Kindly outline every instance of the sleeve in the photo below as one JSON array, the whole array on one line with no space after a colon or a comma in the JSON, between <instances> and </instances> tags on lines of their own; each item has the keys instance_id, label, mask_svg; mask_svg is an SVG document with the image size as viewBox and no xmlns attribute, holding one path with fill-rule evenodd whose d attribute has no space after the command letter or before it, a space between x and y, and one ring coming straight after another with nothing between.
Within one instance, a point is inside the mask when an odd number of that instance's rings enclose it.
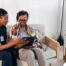
<instances>
[{"instance_id":1,"label":"sleeve","mask_svg":"<svg viewBox=\"0 0 66 66\"><path fill-rule=\"evenodd\" d=\"M9 37L13 38L17 38L17 32L16 25L12 26L12 27L9 32L9 34L8 32Z\"/></svg>"}]
</instances>

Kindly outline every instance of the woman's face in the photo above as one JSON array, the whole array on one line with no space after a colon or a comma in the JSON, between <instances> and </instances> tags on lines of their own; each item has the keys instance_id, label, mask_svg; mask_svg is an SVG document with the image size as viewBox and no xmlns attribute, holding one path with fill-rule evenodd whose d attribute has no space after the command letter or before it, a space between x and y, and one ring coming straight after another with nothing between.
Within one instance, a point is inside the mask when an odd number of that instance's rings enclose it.
<instances>
[{"instance_id":1,"label":"woman's face","mask_svg":"<svg viewBox=\"0 0 66 66\"><path fill-rule=\"evenodd\" d=\"M21 15L20 17L19 15L18 21L21 26L25 26L27 22L27 15Z\"/></svg>"}]
</instances>

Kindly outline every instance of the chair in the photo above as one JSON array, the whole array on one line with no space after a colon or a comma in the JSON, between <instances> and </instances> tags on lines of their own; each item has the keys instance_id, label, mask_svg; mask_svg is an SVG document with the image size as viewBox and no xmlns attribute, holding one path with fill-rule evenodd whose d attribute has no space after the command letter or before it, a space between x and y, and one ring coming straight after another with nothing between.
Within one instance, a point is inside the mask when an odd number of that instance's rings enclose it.
<instances>
[{"instance_id":1,"label":"chair","mask_svg":"<svg viewBox=\"0 0 66 66\"><path fill-rule=\"evenodd\" d=\"M50 37L46 36L45 35L42 41L42 43L46 45L47 47L48 45L48 47L47 51L44 52L44 56L45 56L47 61L49 60L47 59L55 58L53 57L57 58L57 61L61 60L60 59L60 44L55 40ZM44 25L40 24L30 24L31 27L35 29L38 29L43 36L44 34L45 29L44 31ZM17 59L18 66L28 66L26 62L26 61L21 60ZM11 27L11 25L8 25L7 27L7 31L9 31ZM37 65L35 66L38 66L37 61L36 63ZM1 62L0 65L1 66Z\"/></svg>"},{"instance_id":2,"label":"chair","mask_svg":"<svg viewBox=\"0 0 66 66\"><path fill-rule=\"evenodd\" d=\"M49 36L44 36L44 38L43 38L42 43L45 45L48 46L48 48L47 51L44 52L44 55L47 61L50 59L56 58L57 59L57 61L60 61L61 58L60 56L60 44L58 42L50 37ZM30 25L33 29L36 29L39 30L41 34L43 34L44 35L44 31L46 31L44 30L44 26L43 25L35 25L34 23L33 25ZM43 30L44 30L44 31Z\"/></svg>"}]
</instances>

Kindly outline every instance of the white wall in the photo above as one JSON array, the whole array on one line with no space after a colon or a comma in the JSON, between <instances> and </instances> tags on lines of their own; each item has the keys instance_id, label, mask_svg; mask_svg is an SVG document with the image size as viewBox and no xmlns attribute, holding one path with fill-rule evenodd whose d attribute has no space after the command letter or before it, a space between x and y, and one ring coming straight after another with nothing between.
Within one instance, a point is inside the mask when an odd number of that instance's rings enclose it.
<instances>
[{"instance_id":1,"label":"white wall","mask_svg":"<svg viewBox=\"0 0 66 66\"><path fill-rule=\"evenodd\" d=\"M60 2L61 4L60 0L0 0L0 6L1 8L5 8L9 13L9 23L7 24L15 24L16 22L16 18L15 20L16 16L16 13L20 10L27 10L28 11L30 16L29 17L28 24L44 24L45 26L45 34L48 35L52 36L53 38L57 38L58 35L60 30L60 25L59 27L60 21L60 17L61 19L60 15L61 11L60 13L61 8L59 8L60 6Z\"/></svg>"},{"instance_id":2,"label":"white wall","mask_svg":"<svg viewBox=\"0 0 66 66\"><path fill-rule=\"evenodd\" d=\"M63 18L63 25L62 23L63 27L62 33L63 37L66 37L66 0L64 0L64 7Z\"/></svg>"},{"instance_id":3,"label":"white wall","mask_svg":"<svg viewBox=\"0 0 66 66\"><path fill-rule=\"evenodd\" d=\"M64 0L64 5L63 14L62 27L62 35L65 40L66 34L66 0ZM58 12L60 13L57 14L61 17L57 18L59 19L59 24L61 24L62 14L63 2L63 0L59 0L59 6L58 10L59 8ZM59 28L60 30L60 25Z\"/></svg>"}]
</instances>

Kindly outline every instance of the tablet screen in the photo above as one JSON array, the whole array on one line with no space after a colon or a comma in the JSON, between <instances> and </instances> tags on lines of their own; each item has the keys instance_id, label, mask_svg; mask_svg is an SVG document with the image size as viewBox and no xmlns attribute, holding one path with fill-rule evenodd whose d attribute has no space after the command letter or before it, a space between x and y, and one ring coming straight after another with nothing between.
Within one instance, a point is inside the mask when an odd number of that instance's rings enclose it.
<instances>
[{"instance_id":1,"label":"tablet screen","mask_svg":"<svg viewBox=\"0 0 66 66\"><path fill-rule=\"evenodd\" d=\"M28 41L30 41L28 42L32 44L34 41L35 37L24 37L22 38Z\"/></svg>"}]
</instances>

